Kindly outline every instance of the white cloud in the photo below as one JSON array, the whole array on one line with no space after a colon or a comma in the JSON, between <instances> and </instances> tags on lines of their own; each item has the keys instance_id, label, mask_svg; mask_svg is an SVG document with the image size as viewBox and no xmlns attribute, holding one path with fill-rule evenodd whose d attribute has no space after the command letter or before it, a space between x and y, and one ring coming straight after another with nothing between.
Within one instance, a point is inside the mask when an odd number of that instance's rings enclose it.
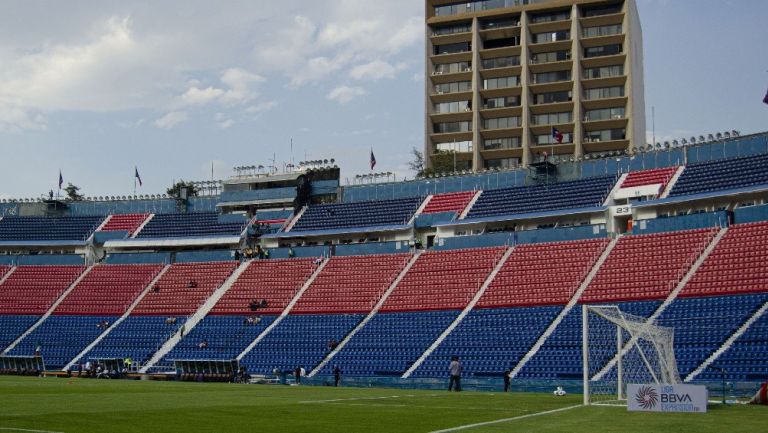
<instances>
[{"instance_id":1,"label":"white cloud","mask_svg":"<svg viewBox=\"0 0 768 433\"><path fill-rule=\"evenodd\" d=\"M246 112L251 113L259 113L268 111L272 109L278 105L277 101L270 100L268 101L264 101L257 104L249 106L246 110Z\"/></svg>"},{"instance_id":2,"label":"white cloud","mask_svg":"<svg viewBox=\"0 0 768 433\"><path fill-rule=\"evenodd\" d=\"M349 102L356 97L365 95L367 93L363 88L359 87L351 87L342 85L335 88L329 93L325 96L328 100L332 100L344 104Z\"/></svg>"},{"instance_id":3,"label":"white cloud","mask_svg":"<svg viewBox=\"0 0 768 433\"><path fill-rule=\"evenodd\" d=\"M217 127L218 126L222 129L227 129L234 125L235 123L234 119L228 118L226 114L220 112L215 115L215 119L217 123Z\"/></svg>"},{"instance_id":4,"label":"white cloud","mask_svg":"<svg viewBox=\"0 0 768 433\"><path fill-rule=\"evenodd\" d=\"M225 92L221 89L210 87L204 89L200 89L197 87L190 87L181 97L181 99L185 105L205 105L221 97Z\"/></svg>"},{"instance_id":5,"label":"white cloud","mask_svg":"<svg viewBox=\"0 0 768 433\"><path fill-rule=\"evenodd\" d=\"M185 122L188 118L188 113L181 111L174 111L168 113L155 121L154 123L157 128L164 129L171 129L181 123Z\"/></svg>"},{"instance_id":6,"label":"white cloud","mask_svg":"<svg viewBox=\"0 0 768 433\"><path fill-rule=\"evenodd\" d=\"M235 104L248 102L258 95L250 89L253 84L264 82L265 78L259 75L251 73L241 68L229 68L222 74L221 81L230 88L225 92L221 98L221 102L225 104Z\"/></svg>"},{"instance_id":7,"label":"white cloud","mask_svg":"<svg viewBox=\"0 0 768 433\"><path fill-rule=\"evenodd\" d=\"M407 67L405 63L394 65L378 59L367 63L358 65L352 68L350 72L350 77L357 80L377 81L384 78L391 79L395 78L396 74Z\"/></svg>"},{"instance_id":8,"label":"white cloud","mask_svg":"<svg viewBox=\"0 0 768 433\"><path fill-rule=\"evenodd\" d=\"M0 102L0 132L12 132L17 133L23 130L38 130L42 131L47 129L46 120L41 114L33 115L28 112L18 107L4 106Z\"/></svg>"}]
</instances>

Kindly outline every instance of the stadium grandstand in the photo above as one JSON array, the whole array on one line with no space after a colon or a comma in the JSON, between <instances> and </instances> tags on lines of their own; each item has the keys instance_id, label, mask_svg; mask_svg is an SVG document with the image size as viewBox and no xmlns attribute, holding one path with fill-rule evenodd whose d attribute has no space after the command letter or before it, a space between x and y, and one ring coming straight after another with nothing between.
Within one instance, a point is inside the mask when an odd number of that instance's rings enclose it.
<instances>
[{"instance_id":1,"label":"stadium grandstand","mask_svg":"<svg viewBox=\"0 0 768 433\"><path fill-rule=\"evenodd\" d=\"M217 194L174 198L87 199L79 202L8 200L0 202L0 342L3 362L36 360L41 371L85 375L85 365L120 365L128 377L227 379L242 368L259 380L279 380L300 367L306 371L305 383L331 382L335 367L344 371L346 384L422 387L442 386L448 361L455 355L463 360L466 387L491 388L506 370L519 388L542 389L558 384L579 390L582 374L582 305L615 305L651 323L675 329L674 353L682 382L710 384L726 380L750 391L766 380L768 287L768 132L577 161L548 160L546 177L534 169L455 174L380 184L340 186L338 168L325 164L300 166L290 173L265 175L240 167Z\"/></svg>"}]
</instances>

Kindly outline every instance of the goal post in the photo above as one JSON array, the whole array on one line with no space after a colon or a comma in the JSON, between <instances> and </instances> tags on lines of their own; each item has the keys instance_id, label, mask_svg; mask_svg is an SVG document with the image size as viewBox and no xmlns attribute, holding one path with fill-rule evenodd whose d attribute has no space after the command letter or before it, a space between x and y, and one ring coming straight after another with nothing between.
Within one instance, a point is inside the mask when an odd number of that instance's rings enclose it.
<instances>
[{"instance_id":1,"label":"goal post","mask_svg":"<svg viewBox=\"0 0 768 433\"><path fill-rule=\"evenodd\" d=\"M674 352L674 328L663 327L649 323L646 318L625 312L615 305L582 305L582 347L584 404L626 404L626 386L631 383L636 384L675 384L680 383Z\"/></svg>"}]
</instances>

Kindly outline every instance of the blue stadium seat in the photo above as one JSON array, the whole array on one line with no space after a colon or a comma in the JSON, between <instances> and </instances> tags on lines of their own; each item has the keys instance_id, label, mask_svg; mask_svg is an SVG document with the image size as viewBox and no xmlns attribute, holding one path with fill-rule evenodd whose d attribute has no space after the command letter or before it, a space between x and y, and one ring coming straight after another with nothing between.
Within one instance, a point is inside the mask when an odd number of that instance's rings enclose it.
<instances>
[{"instance_id":1,"label":"blue stadium seat","mask_svg":"<svg viewBox=\"0 0 768 433\"><path fill-rule=\"evenodd\" d=\"M137 235L137 238L159 238L192 237L233 236L239 236L245 227L246 221L238 222L229 222L223 223L219 222L217 213L213 212L199 212L197 213L163 214L156 214Z\"/></svg>"},{"instance_id":2,"label":"blue stadium seat","mask_svg":"<svg viewBox=\"0 0 768 433\"><path fill-rule=\"evenodd\" d=\"M304 231L376 226L399 225L407 224L424 199L419 197L401 199L330 204L310 205L290 231Z\"/></svg>"},{"instance_id":3,"label":"blue stadium seat","mask_svg":"<svg viewBox=\"0 0 768 433\"><path fill-rule=\"evenodd\" d=\"M768 154L757 155L696 163L687 165L668 196L678 196L747 187L751 186L768 184Z\"/></svg>"},{"instance_id":4,"label":"blue stadium seat","mask_svg":"<svg viewBox=\"0 0 768 433\"><path fill-rule=\"evenodd\" d=\"M26 216L22 217L14 216L7 216L0 220L0 241L61 241L65 240L78 241L85 241L98 227L106 217L100 216L70 216L53 218Z\"/></svg>"}]
</instances>

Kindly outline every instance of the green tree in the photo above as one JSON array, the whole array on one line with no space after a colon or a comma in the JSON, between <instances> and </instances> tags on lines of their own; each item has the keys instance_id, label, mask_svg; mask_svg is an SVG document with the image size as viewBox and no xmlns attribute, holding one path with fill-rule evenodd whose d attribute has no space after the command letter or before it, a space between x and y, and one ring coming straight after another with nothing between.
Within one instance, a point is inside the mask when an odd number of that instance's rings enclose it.
<instances>
[{"instance_id":1,"label":"green tree","mask_svg":"<svg viewBox=\"0 0 768 433\"><path fill-rule=\"evenodd\" d=\"M441 173L450 173L454 172L454 151L450 150L442 150L432 155L431 163L431 167L425 168L424 163L425 162L423 153L415 148L412 148L413 159L407 163L409 168L415 172L417 177L423 177L429 175L433 175Z\"/></svg>"},{"instance_id":2,"label":"green tree","mask_svg":"<svg viewBox=\"0 0 768 433\"><path fill-rule=\"evenodd\" d=\"M75 201L82 201L84 197L83 195L79 193L80 189L80 188L76 186L71 183L68 183L64 190L67 194L68 200Z\"/></svg>"},{"instance_id":3,"label":"green tree","mask_svg":"<svg viewBox=\"0 0 768 433\"><path fill-rule=\"evenodd\" d=\"M187 196L189 197L198 195L198 191L195 185L190 182L185 182L184 180L180 180L173 185L167 189L167 194L174 197L180 198L181 188L187 187Z\"/></svg>"}]
</instances>

